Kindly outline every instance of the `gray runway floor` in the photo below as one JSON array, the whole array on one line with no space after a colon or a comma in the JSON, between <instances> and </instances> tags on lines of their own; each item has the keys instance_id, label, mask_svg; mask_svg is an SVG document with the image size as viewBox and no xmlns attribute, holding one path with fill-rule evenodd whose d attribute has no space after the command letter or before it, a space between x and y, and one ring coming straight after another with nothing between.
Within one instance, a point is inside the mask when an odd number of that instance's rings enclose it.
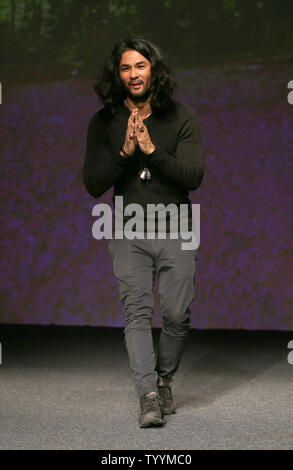
<instances>
[{"instance_id":1,"label":"gray runway floor","mask_svg":"<svg viewBox=\"0 0 293 470\"><path fill-rule=\"evenodd\" d=\"M122 449L126 450L217 449L293 449L293 366L288 361L288 342L293 339L293 332L247 331L201 331L191 330L183 355L181 363L173 382L173 392L177 405L177 414L166 416L165 426L158 428L139 428L138 423L139 404L135 392L122 329L81 327L13 325L0 325L0 339L2 346L2 363L0 367L0 449L98 449L107 450ZM154 346L157 350L160 329L153 329Z\"/></svg>"}]
</instances>

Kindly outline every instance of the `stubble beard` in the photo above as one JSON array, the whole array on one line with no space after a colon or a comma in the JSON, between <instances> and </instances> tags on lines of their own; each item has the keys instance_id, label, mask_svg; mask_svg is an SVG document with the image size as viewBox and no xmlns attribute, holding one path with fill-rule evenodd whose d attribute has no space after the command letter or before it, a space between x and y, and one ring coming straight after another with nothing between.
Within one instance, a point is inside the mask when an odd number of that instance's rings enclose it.
<instances>
[{"instance_id":1,"label":"stubble beard","mask_svg":"<svg viewBox=\"0 0 293 470\"><path fill-rule=\"evenodd\" d=\"M149 86L143 93L138 95L132 94L130 90L127 87L126 92L126 99L127 97L131 98L132 101L137 103L147 101L150 96L151 92L151 87Z\"/></svg>"}]
</instances>

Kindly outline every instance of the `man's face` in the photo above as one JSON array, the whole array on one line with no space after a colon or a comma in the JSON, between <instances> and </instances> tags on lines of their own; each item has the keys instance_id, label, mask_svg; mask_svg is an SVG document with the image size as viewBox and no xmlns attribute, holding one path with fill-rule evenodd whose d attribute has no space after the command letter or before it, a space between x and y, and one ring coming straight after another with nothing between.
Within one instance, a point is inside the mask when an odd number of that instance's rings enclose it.
<instances>
[{"instance_id":1,"label":"man's face","mask_svg":"<svg viewBox=\"0 0 293 470\"><path fill-rule=\"evenodd\" d=\"M151 64L146 57L145 57L136 50L128 50L122 54L119 69L120 77L128 96L135 101L145 101L150 94L151 76Z\"/></svg>"}]
</instances>

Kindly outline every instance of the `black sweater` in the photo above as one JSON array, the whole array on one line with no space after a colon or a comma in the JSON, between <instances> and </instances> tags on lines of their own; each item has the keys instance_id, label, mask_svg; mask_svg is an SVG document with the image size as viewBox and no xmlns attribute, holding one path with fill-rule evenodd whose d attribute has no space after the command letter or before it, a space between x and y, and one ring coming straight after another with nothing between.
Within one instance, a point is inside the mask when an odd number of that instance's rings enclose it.
<instances>
[{"instance_id":1,"label":"black sweater","mask_svg":"<svg viewBox=\"0 0 293 470\"><path fill-rule=\"evenodd\" d=\"M191 107L174 99L175 109L163 117L158 117L154 113L144 120L152 142L157 149L149 155L142 154L138 144L133 158L124 159L120 154L120 147L124 142L128 119L131 113L124 103L119 108L118 112L109 119L103 108L94 114L89 122L85 160L83 167L83 180L87 190L93 197L98 198L114 185L113 206L115 210L114 196L123 196L123 209L129 203L140 203L144 210L144 232L146 232L146 222L147 204L156 204L163 203L165 207L170 203L175 203L180 211L179 204L188 204L188 226L191 231L191 202L188 197L189 191L197 189L201 184L204 173L204 155L202 150L200 132L196 114ZM142 183L138 176L139 170L146 167L151 171L151 180ZM134 216L123 216L124 223ZM167 233L170 230L167 212ZM116 209L116 216L122 218L122 213L118 214Z\"/></svg>"}]
</instances>

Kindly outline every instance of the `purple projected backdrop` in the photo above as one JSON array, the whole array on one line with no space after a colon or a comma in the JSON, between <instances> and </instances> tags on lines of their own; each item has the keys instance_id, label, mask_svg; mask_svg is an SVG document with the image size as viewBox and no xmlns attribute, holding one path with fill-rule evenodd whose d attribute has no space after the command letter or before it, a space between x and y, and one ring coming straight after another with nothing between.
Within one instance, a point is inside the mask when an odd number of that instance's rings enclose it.
<instances>
[{"instance_id":1,"label":"purple projected backdrop","mask_svg":"<svg viewBox=\"0 0 293 470\"><path fill-rule=\"evenodd\" d=\"M191 328L293 329L292 304L292 256L293 107L287 102L287 83L293 78L291 66L237 63L232 65L198 67L194 70L177 70L180 86L176 97L194 108L199 118L206 161L206 169L202 186L190 195L192 202L201 204L201 241L197 266L195 300L191 305L192 315ZM20 86L4 89L1 108L2 177L1 251L2 255L1 286L2 295L0 319L1 323L124 326L124 317L106 240L96 241L90 231L95 218L91 214L93 205L100 202L111 204L113 188L97 200L87 194L81 179L88 121L98 108L91 80L73 78L64 81ZM158 327L162 326L156 280L155 287L155 308L152 325Z\"/></svg>"}]
</instances>

